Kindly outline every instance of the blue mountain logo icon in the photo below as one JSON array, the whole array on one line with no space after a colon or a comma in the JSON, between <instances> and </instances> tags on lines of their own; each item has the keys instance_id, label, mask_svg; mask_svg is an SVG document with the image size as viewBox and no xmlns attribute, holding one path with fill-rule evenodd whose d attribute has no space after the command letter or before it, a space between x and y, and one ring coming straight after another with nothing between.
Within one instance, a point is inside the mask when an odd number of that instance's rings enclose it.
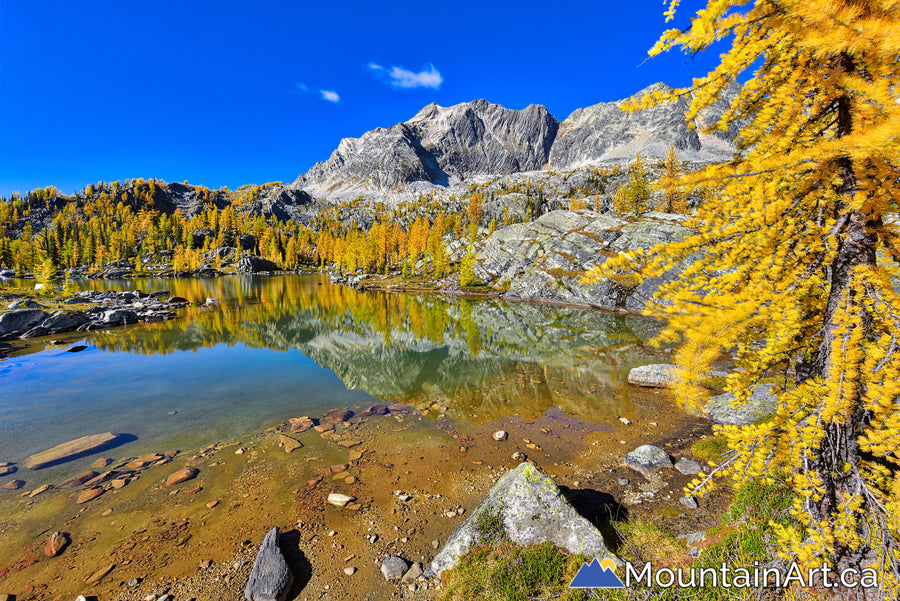
<instances>
[{"instance_id":1,"label":"blue mountain logo icon","mask_svg":"<svg viewBox=\"0 0 900 601\"><path fill-rule=\"evenodd\" d=\"M625 585L614 572L615 564L611 559L607 558L600 562L595 558L590 564L583 564L569 585L569 588L623 588Z\"/></svg>"}]
</instances>

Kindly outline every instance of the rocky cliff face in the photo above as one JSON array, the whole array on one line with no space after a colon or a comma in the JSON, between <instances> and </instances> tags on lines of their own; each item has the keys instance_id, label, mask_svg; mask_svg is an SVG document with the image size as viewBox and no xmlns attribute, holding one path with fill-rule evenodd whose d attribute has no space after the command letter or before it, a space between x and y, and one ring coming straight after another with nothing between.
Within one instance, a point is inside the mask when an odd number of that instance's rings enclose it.
<instances>
[{"instance_id":1,"label":"rocky cliff face","mask_svg":"<svg viewBox=\"0 0 900 601\"><path fill-rule=\"evenodd\" d=\"M430 186L448 186L485 175L506 175L549 168L565 170L631 160L638 152L652 159L664 158L670 146L674 146L681 161L704 162L728 160L733 154L735 131L700 135L689 127L686 118L690 98L684 98L647 110L627 114L621 107L624 101L601 103L575 111L561 123L542 105L531 105L522 110L511 110L481 99L445 108L432 103L408 121L386 128L377 128L358 138L344 138L328 160L316 164L290 186L326 200L349 200L361 195L385 198L428 190ZM722 114L737 92L737 85L727 90L718 104L700 114L701 123L712 123ZM657 83L635 94L633 99L658 90L672 90L667 85Z\"/></svg>"},{"instance_id":2,"label":"rocky cliff face","mask_svg":"<svg viewBox=\"0 0 900 601\"><path fill-rule=\"evenodd\" d=\"M500 229L487 239L477 254L476 276L483 282L496 287L509 286L505 296L512 299L578 303L606 309L641 311L659 287L675 278L683 266L673 265L671 271L661 278L651 278L635 286L609 279L595 285L582 284L581 279L587 271L618 253L682 239L692 231L679 224L683 216L652 212L633 224L588 210L569 211L559 210L547 213L534 222L514 225Z\"/></svg>"},{"instance_id":3,"label":"rocky cliff face","mask_svg":"<svg viewBox=\"0 0 900 601\"><path fill-rule=\"evenodd\" d=\"M599 163L631 160L638 153L649 158L664 158L673 145L680 159L687 161L721 161L729 159L735 150L731 141L721 136L705 134L701 135L689 127L685 118L691 100L686 97L646 110L630 113L622 110L622 104L628 100L636 100L647 94L660 90L671 93L672 88L658 82L623 101L602 103L574 111L561 125L550 155L550 167L558 169L572 169ZM721 115L722 111L718 107L705 113L708 118Z\"/></svg>"},{"instance_id":4,"label":"rocky cliff face","mask_svg":"<svg viewBox=\"0 0 900 601\"><path fill-rule=\"evenodd\" d=\"M442 186L458 182L475 175L506 174L542 168L546 161L559 124L544 106L531 105L523 110L512 110L480 100L445 108L433 103L425 107L409 121L386 128L377 128L358 138L344 138L328 160L317 164L295 181L293 187L306 189L319 196L343 198L354 193L379 192L386 193L404 190L406 185L413 182L425 182Z\"/></svg>"}]
</instances>

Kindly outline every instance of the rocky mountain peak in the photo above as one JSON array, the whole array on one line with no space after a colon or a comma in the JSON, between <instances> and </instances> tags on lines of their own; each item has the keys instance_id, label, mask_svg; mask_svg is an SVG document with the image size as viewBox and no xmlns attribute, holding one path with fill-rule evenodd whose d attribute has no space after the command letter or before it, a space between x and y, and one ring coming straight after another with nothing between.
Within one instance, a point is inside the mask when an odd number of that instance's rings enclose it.
<instances>
[{"instance_id":1,"label":"rocky mountain peak","mask_svg":"<svg viewBox=\"0 0 900 601\"><path fill-rule=\"evenodd\" d=\"M658 91L673 91L667 84L658 81L624 100L601 103L576 110L561 123L542 105L531 104L520 111L479 99L446 107L431 102L407 121L388 128L376 128L357 138L344 138L328 160L318 163L295 181L292 187L329 200L348 200L362 194L389 197L393 194L435 185L445 186L483 175L502 175L551 168L564 170L630 160L639 153L652 159L663 158L673 145L681 160L708 162L728 160L734 152L734 132L703 134L693 130L685 120L691 98L685 97L645 110L629 113L622 110L622 103ZM700 120L705 123L723 114L737 87L726 91L720 104L701 113Z\"/></svg>"}]
</instances>

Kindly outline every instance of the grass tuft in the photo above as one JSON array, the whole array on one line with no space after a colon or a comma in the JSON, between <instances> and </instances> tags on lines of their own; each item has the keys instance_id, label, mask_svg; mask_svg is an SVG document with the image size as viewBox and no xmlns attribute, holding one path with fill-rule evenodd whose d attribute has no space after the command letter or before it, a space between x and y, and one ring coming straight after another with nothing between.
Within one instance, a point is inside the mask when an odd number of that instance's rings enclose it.
<instances>
[{"instance_id":1,"label":"grass tuft","mask_svg":"<svg viewBox=\"0 0 900 601\"><path fill-rule=\"evenodd\" d=\"M591 560L583 555L568 555L549 542L524 548L507 542L493 547L482 547L466 554L455 568L445 573L445 591L440 601L528 601L534 599L558 599L562 601L583 601L591 598L588 594L578 589L567 589L582 563Z\"/></svg>"}]
</instances>

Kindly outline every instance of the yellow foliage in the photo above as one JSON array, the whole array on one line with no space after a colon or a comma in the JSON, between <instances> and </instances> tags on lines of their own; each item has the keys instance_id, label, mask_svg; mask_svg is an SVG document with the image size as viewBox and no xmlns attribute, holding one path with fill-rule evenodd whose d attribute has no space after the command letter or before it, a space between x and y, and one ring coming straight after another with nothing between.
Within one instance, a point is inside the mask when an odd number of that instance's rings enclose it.
<instances>
[{"instance_id":1,"label":"yellow foliage","mask_svg":"<svg viewBox=\"0 0 900 601\"><path fill-rule=\"evenodd\" d=\"M647 312L668 320L660 339L682 343L675 359L686 368L676 391L686 403L703 404L705 397L698 381L716 359L734 352L738 369L727 379L727 387L742 401L762 377L778 372L792 378L777 390L778 410L769 420L751 426L720 428L733 452L716 473L740 481L778 471L789 473L795 497L793 512L803 528L779 528L786 556L807 563L876 567L884 598L897 598L900 588L900 458L900 298L893 284L900 277L898 233L884 225L887 214L896 211L900 194L900 66L900 3L890 0L834 0L827 2L752 0L710 0L687 28L666 31L650 54L678 47L689 53L705 50L718 39L732 42L717 68L688 89L653 93L627 107L636 110L692 93L691 120L746 70L755 69L721 119L707 127L725 129L742 120L738 158L678 178L678 189L716 189L715 201L702 202L688 223L699 233L679 242L610 259L587 275L588 282L628 272L651 278L686 259L694 262L664 288ZM673 17L677 1L672 1L666 19Z\"/></svg>"}]
</instances>

